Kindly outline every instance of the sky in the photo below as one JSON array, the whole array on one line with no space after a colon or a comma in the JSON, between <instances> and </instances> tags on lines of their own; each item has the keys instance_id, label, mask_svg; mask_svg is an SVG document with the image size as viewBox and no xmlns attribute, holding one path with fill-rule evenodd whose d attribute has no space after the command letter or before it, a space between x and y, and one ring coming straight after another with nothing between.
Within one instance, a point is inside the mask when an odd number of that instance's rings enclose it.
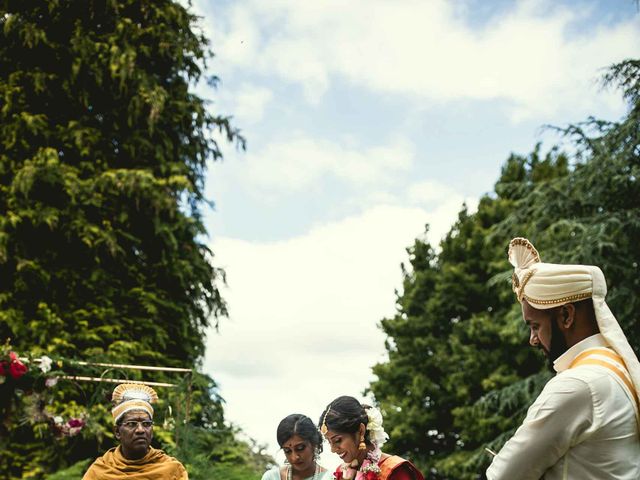
<instances>
[{"instance_id":1,"label":"sky","mask_svg":"<svg viewBox=\"0 0 640 480\"><path fill-rule=\"evenodd\" d=\"M385 359L384 337L378 322L394 314L402 282L401 263L407 262L407 247L424 236L435 245L447 233L463 203L473 212L480 197L492 191L502 165L511 153L528 154L539 141L547 149L561 140L540 127L584 120L590 115L615 121L626 112L618 92L602 89L598 81L606 66L640 52L640 15L633 0L554 0L431 0L193 0L192 8L216 55L207 70L221 79L216 88L200 84L195 92L208 100L211 113L230 116L247 140L246 152L220 140L225 161L210 164L205 194L216 205L206 211L205 220L215 265L225 269L228 283L222 290L231 314L207 334L204 370L218 382L227 418L281 462L284 458L275 440L276 425L289 413L304 413L316 421L327 404L341 394L361 396L373 377L371 367ZM337 457L325 452L321 462L330 468L338 463Z\"/></svg>"}]
</instances>

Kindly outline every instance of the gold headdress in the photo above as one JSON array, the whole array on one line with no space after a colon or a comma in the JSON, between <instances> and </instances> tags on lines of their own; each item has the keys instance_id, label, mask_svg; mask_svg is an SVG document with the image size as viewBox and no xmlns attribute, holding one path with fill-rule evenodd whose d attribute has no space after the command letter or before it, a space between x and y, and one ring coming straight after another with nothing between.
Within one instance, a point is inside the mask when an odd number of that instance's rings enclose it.
<instances>
[{"instance_id":1,"label":"gold headdress","mask_svg":"<svg viewBox=\"0 0 640 480\"><path fill-rule=\"evenodd\" d=\"M515 269L512 275L512 287L519 301L522 301L524 293L524 287L531 277L536 271L529 268L541 260L539 254L533 245L525 238L518 237L511 240L509 244L508 257L510 262Z\"/></svg>"},{"instance_id":2,"label":"gold headdress","mask_svg":"<svg viewBox=\"0 0 640 480\"><path fill-rule=\"evenodd\" d=\"M331 408L331 404L330 403L326 410L324 415L322 424L320 430L321 434L324 436L328 432L328 428L326 424L326 418Z\"/></svg>"},{"instance_id":3,"label":"gold headdress","mask_svg":"<svg viewBox=\"0 0 640 480\"><path fill-rule=\"evenodd\" d=\"M508 258L514 269L512 280L512 288L520 302L526 300L532 307L540 309L547 309L588 298L593 295L593 272L597 267L582 265L569 265L545 263L541 262L539 253L532 244L525 238L515 238L509 243Z\"/></svg>"},{"instance_id":4,"label":"gold headdress","mask_svg":"<svg viewBox=\"0 0 640 480\"><path fill-rule=\"evenodd\" d=\"M112 402L115 404L112 410L112 414L115 424L127 411L140 410L146 412L153 419L154 410L151 404L158 400L157 393L149 386L142 384L127 383L118 385L114 390L112 396Z\"/></svg>"}]
</instances>

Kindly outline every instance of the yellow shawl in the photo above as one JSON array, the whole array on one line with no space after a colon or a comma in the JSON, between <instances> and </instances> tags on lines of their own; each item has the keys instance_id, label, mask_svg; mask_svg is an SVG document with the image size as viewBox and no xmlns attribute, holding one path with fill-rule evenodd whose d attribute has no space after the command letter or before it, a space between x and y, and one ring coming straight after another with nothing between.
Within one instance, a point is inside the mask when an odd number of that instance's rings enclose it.
<instances>
[{"instance_id":1,"label":"yellow shawl","mask_svg":"<svg viewBox=\"0 0 640 480\"><path fill-rule=\"evenodd\" d=\"M134 480L188 480L188 475L182 464L174 458L166 454L161 450L150 448L149 452L142 458L138 460L128 460L122 454L119 446L109 450L94 462L85 474L82 480L120 480L124 478Z\"/></svg>"}]
</instances>

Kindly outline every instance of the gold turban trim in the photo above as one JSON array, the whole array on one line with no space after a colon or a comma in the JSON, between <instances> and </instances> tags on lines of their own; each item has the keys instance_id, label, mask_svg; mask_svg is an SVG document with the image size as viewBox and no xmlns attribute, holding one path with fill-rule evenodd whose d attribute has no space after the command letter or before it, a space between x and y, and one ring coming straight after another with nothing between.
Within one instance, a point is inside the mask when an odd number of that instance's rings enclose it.
<instances>
[{"instance_id":1,"label":"gold turban trim","mask_svg":"<svg viewBox=\"0 0 640 480\"><path fill-rule=\"evenodd\" d=\"M147 412L151 419L155 413L151 404L157 401L158 397L156 392L150 387L146 385L129 383L130 384L121 384L116 387L112 395L112 401L115 405L112 410L112 414L115 424L127 412L137 410Z\"/></svg>"}]
</instances>

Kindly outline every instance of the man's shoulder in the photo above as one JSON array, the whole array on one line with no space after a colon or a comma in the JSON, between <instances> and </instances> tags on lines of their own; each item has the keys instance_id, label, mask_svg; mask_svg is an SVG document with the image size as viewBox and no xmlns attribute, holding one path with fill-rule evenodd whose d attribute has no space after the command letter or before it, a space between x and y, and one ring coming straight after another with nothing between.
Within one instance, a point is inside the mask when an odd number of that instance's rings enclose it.
<instances>
[{"instance_id":1,"label":"man's shoulder","mask_svg":"<svg viewBox=\"0 0 640 480\"><path fill-rule=\"evenodd\" d=\"M151 456L155 462L166 462L175 463L179 465L183 468L185 468L179 460L160 449L156 449L152 447L150 449Z\"/></svg>"},{"instance_id":2,"label":"man's shoulder","mask_svg":"<svg viewBox=\"0 0 640 480\"><path fill-rule=\"evenodd\" d=\"M613 374L610 370L597 365L580 365L580 366L566 370L556 375L548 384L552 384L552 388L557 388L563 385L571 385L575 388L587 389L591 391L603 388L608 388L608 386L614 378Z\"/></svg>"},{"instance_id":3,"label":"man's shoulder","mask_svg":"<svg viewBox=\"0 0 640 480\"><path fill-rule=\"evenodd\" d=\"M542 408L556 410L569 410L590 404L592 395L589 382L584 378L563 372L548 381L530 409L531 412L535 412Z\"/></svg>"},{"instance_id":4,"label":"man's shoulder","mask_svg":"<svg viewBox=\"0 0 640 480\"><path fill-rule=\"evenodd\" d=\"M548 381L538 398L539 401L546 401L553 398L554 402L573 404L585 402L592 403L594 396L598 397L614 388L615 380L611 378L607 371L589 366L573 368L559 373Z\"/></svg>"},{"instance_id":5,"label":"man's shoulder","mask_svg":"<svg viewBox=\"0 0 640 480\"><path fill-rule=\"evenodd\" d=\"M563 391L567 389L589 391L589 385L594 379L593 372L578 371L578 369L569 369L571 370L566 370L557 374L549 380L545 386L543 391L557 391L555 390Z\"/></svg>"},{"instance_id":6,"label":"man's shoulder","mask_svg":"<svg viewBox=\"0 0 640 480\"><path fill-rule=\"evenodd\" d=\"M117 447L115 447L110 449L102 455L98 457L92 462L83 476L83 480L98 480L104 477L104 473L108 471L111 467L113 463L113 457Z\"/></svg>"},{"instance_id":7,"label":"man's shoulder","mask_svg":"<svg viewBox=\"0 0 640 480\"><path fill-rule=\"evenodd\" d=\"M108 450L94 460L90 466L90 468L94 466L95 465L97 465L105 463L111 463L111 462L114 457L117 447L113 447Z\"/></svg>"}]
</instances>

